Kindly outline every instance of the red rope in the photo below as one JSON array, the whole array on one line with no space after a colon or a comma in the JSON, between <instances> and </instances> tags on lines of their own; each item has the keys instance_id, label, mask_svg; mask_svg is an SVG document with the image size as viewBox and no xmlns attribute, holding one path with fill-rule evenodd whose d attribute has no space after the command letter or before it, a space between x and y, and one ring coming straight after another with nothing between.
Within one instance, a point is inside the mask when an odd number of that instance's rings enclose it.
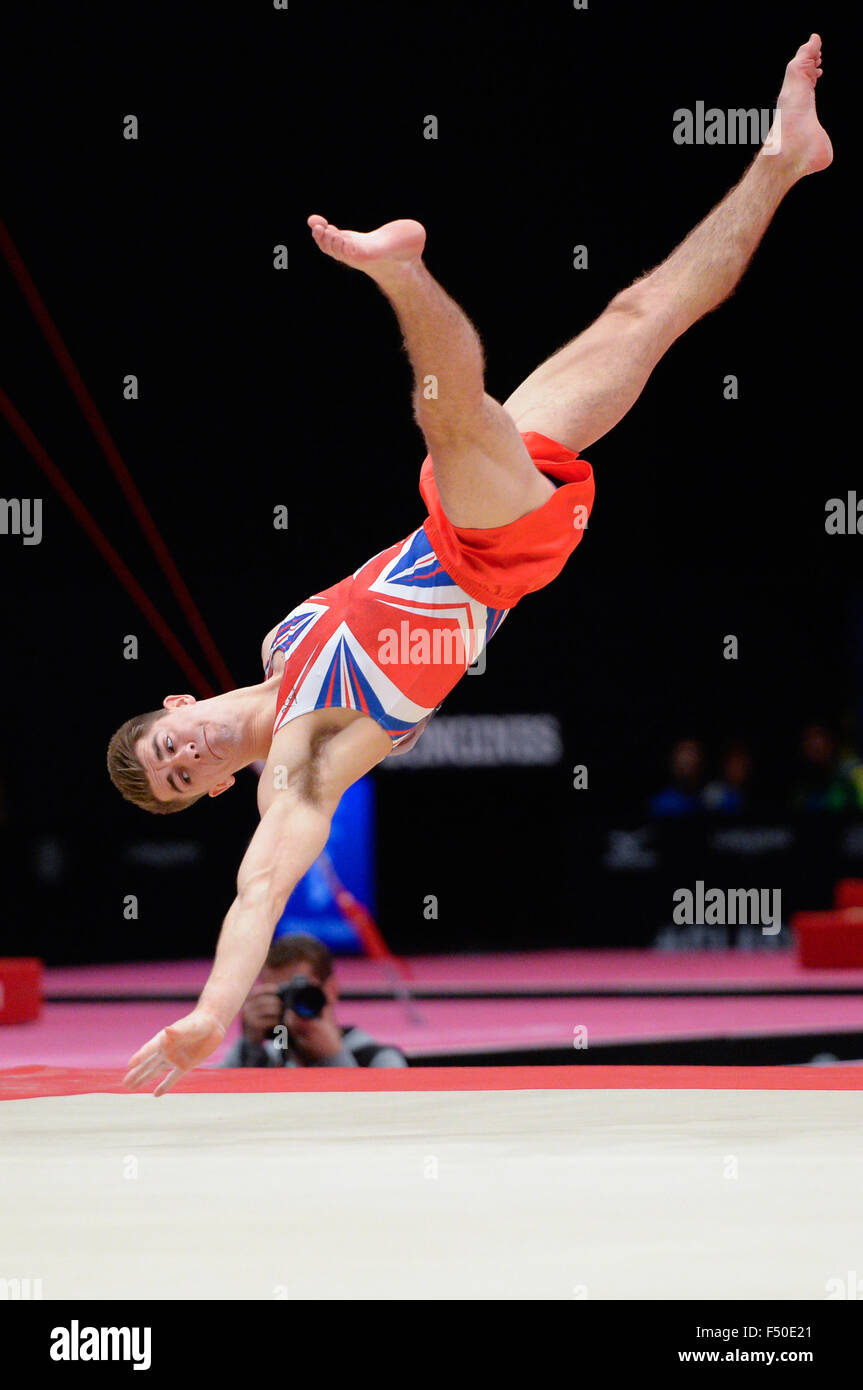
<instances>
[{"instance_id":1,"label":"red rope","mask_svg":"<svg viewBox=\"0 0 863 1390\"><path fill-rule=\"evenodd\" d=\"M99 527L3 390L0 387L0 410L28 452L47 477L108 564L115 575L190 681L198 695L203 698L211 697L215 692L207 679L200 671Z\"/></svg>"},{"instance_id":2,"label":"red rope","mask_svg":"<svg viewBox=\"0 0 863 1390\"><path fill-rule=\"evenodd\" d=\"M236 685L213 640L117 448L4 224L0 218L0 248L54 356L97 440L206 657L224 690L233 689Z\"/></svg>"},{"instance_id":3,"label":"red rope","mask_svg":"<svg viewBox=\"0 0 863 1390\"><path fill-rule=\"evenodd\" d=\"M372 958L387 963L405 980L410 979L410 968L404 960L393 953L369 909L354 896L341 881L329 854L324 849L319 858L319 862L344 920L354 927L367 954Z\"/></svg>"}]
</instances>

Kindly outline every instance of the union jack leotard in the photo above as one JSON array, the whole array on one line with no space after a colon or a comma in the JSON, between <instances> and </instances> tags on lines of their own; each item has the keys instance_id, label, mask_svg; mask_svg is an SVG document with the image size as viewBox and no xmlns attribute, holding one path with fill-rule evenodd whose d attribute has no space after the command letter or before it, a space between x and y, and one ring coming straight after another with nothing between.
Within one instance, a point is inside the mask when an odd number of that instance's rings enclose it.
<instances>
[{"instance_id":1,"label":"union jack leotard","mask_svg":"<svg viewBox=\"0 0 863 1390\"><path fill-rule=\"evenodd\" d=\"M376 555L348 578L322 592L313 595L287 615L276 632L265 665L266 676L272 675L274 652L283 651L285 658L273 734L290 720L320 708L350 708L364 712L376 720L397 745L438 706L478 656L510 610L491 608L469 596L443 568L422 525L410 536Z\"/></svg>"}]
</instances>

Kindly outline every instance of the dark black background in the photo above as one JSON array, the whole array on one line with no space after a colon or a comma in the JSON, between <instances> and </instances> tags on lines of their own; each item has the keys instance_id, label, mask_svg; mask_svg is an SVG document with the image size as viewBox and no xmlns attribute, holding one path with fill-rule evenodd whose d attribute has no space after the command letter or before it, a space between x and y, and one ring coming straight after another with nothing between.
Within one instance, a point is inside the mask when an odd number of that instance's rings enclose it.
<instances>
[{"instance_id":1,"label":"dark black background","mask_svg":"<svg viewBox=\"0 0 863 1390\"><path fill-rule=\"evenodd\" d=\"M743 172L750 149L676 145L670 135L677 106L771 107L794 48L816 27L825 39L819 106L837 153L833 167L790 193L736 296L671 350L626 421L587 453L597 472L597 500L587 537L562 578L514 612L489 650L488 673L457 688L449 712L554 712L564 725L567 759L557 770L380 774L380 917L394 945L409 948L627 940L633 923L580 898L580 852L610 815L631 819L662 777L671 739L691 729L713 743L735 731L755 741L764 780L780 789L801 720L855 709L853 614L861 610L861 537L824 535L825 500L862 485L857 440L857 41L849 8L808 4L568 4L396 6L298 3L282 13L261 2L218 6L30 4L8 28L3 217L238 683L257 680L262 635L308 593L334 582L422 521L416 478L424 446L410 414L408 369L390 311L371 283L319 256L304 223L312 210L359 229L402 215L427 223L429 266L478 324L487 350L489 390L501 398L635 277L663 258ZM119 722L188 684L7 427L0 443L3 496L44 497L44 540L38 548L1 536L5 938L9 948L59 959L192 954L210 950L254 816L252 780L181 818L149 818L120 801L104 774L105 743ZM6 391L186 643L192 638L10 274L2 272ZM123 859L132 840L188 844L200 860L174 883ZM124 892L140 893L143 915L132 933L118 906ZM571 790L571 764L589 765L590 791ZM422 898L441 894L441 921L423 922ZM141 400L122 400L123 375L139 375ZM739 636L740 660L722 660L723 634ZM573 244L589 247L589 271L572 270ZM122 660L126 633L140 636L140 660ZM723 377L739 376L740 400L723 401ZM272 269L275 244L289 246L290 270ZM273 530L272 508L289 506L289 531ZM141 122L137 143L121 138L127 113ZM439 140L423 139L423 118L438 116ZM46 854L54 876L35 886Z\"/></svg>"}]
</instances>

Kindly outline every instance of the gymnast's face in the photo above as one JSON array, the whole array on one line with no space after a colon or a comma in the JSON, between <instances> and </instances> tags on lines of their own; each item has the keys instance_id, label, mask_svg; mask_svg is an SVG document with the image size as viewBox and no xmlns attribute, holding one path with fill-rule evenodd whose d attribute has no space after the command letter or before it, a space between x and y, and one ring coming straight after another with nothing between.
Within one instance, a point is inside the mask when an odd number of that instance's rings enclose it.
<instances>
[{"instance_id":1,"label":"gymnast's face","mask_svg":"<svg viewBox=\"0 0 863 1390\"><path fill-rule=\"evenodd\" d=\"M234 784L231 759L236 750L237 730L227 721L220 697L199 701L190 695L171 695L163 701L166 712L136 744L136 754L146 772L153 793L159 801L180 800L205 794L217 796Z\"/></svg>"}]
</instances>

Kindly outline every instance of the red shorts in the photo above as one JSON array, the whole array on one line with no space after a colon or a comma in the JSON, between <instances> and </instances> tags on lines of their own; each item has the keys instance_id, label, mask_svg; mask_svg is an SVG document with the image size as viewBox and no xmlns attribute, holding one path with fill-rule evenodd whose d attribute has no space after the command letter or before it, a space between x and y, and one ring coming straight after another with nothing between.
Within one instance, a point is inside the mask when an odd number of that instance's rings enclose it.
<instances>
[{"instance_id":1,"label":"red shorts","mask_svg":"<svg viewBox=\"0 0 863 1390\"><path fill-rule=\"evenodd\" d=\"M531 458L542 473L562 484L542 506L508 525L490 528L454 527L446 516L437 491L431 455L426 457L421 468L420 492L429 512L423 529L445 569L470 596L492 608L511 608L525 595L547 586L561 571L570 555L581 540L594 499L594 480L591 466L574 452L536 432L521 433Z\"/></svg>"}]
</instances>

